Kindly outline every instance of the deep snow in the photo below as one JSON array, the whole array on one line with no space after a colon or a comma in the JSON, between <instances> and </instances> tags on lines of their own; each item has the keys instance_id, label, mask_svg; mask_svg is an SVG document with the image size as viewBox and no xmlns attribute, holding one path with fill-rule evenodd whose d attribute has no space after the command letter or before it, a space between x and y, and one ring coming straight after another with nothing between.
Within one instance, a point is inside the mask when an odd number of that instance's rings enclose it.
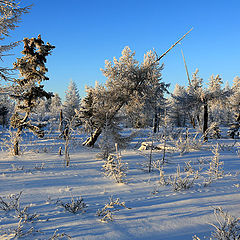
<instances>
[{"instance_id":1,"label":"deep snow","mask_svg":"<svg viewBox=\"0 0 240 240\"><path fill-rule=\"evenodd\" d=\"M100 149L93 149L85 148L80 145L81 138L73 140L75 143L70 151L70 167L64 167L64 157L57 154L59 146L63 144L62 140L57 139L55 135L49 135L43 140L33 138L29 143L26 135L22 144L23 154L19 156L10 156L5 149L0 152L0 196L6 200L7 196L23 191L20 200L20 209L29 206L29 213L39 213L38 219L32 223L24 223L23 231L33 227L37 231L22 237L22 239L49 239L57 228L59 234L64 233L75 239L115 239L130 240L139 239L190 240L195 234L202 239L210 236L213 229L208 223L216 222L213 213L213 206L220 206L234 216L240 216L240 177L239 173L240 167L240 159L238 155L239 142L232 146L235 140L228 139L222 140L211 140L202 146L201 150L194 150L182 154L177 150L166 155L167 163L164 167L165 175L174 174L178 165L183 169L186 161L191 160L193 166L198 168L199 162L203 162L203 175L208 166L208 162L213 156L212 149L218 141L222 146L219 150L220 160L224 162L224 177L215 181L207 187L203 187L201 179L197 180L195 185L191 189L174 192L171 186L158 186L159 173L156 169L150 173L146 172L150 150L138 151L136 147L143 141L150 140L143 137L135 139L127 149L121 152L123 162L128 163L128 169L126 179L127 183L115 183L113 179L105 177L102 170L103 160L95 158ZM0 239L13 239L13 232L19 221L14 210L7 212L0 210ZM114 222L102 223L96 215L97 210L103 208L111 196L125 202L128 209L123 208L113 213ZM73 214L64 210L56 201L69 202L73 198L82 197L87 206L85 213ZM153 150L153 159L161 159L162 151ZM1 142L3 143L4 136L2 135Z\"/></svg>"}]
</instances>

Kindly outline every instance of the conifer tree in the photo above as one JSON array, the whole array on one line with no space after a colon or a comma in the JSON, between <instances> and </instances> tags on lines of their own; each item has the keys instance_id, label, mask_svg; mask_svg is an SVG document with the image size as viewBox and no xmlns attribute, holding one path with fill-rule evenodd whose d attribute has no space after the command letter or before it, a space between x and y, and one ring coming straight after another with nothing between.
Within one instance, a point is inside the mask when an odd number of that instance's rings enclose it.
<instances>
[{"instance_id":1,"label":"conifer tree","mask_svg":"<svg viewBox=\"0 0 240 240\"><path fill-rule=\"evenodd\" d=\"M233 111L233 112L235 116L235 121L239 122L240 124L240 77L236 76L233 81L233 85L231 89L231 96L229 98L230 106Z\"/></svg>"},{"instance_id":2,"label":"conifer tree","mask_svg":"<svg viewBox=\"0 0 240 240\"><path fill-rule=\"evenodd\" d=\"M105 125L106 117L107 115L108 122L116 126L119 111L127 104L131 104L132 98L136 93L140 96L142 101L146 104L147 102L149 108L153 109L153 113L157 108L159 103L163 98L163 94L167 89L168 85L161 81L161 72L162 68L157 60L155 55L151 52L147 53L142 64L140 64L135 58L135 53L131 51L129 47L127 47L122 51L122 55L118 60L114 57L113 62L105 61L105 69L102 69L103 74L107 79L105 86L97 85L88 92L87 99L90 104L87 109L85 108L78 111L79 118L88 123L88 125L92 127L91 135L83 144L87 146L93 146Z\"/></svg>"},{"instance_id":3,"label":"conifer tree","mask_svg":"<svg viewBox=\"0 0 240 240\"><path fill-rule=\"evenodd\" d=\"M170 120L175 126L180 127L184 127L186 122L186 115L190 115L189 111L191 110L189 109L188 108L187 110L185 101L187 93L185 88L184 87L177 84L176 84L173 92L171 96L168 101L169 116Z\"/></svg>"},{"instance_id":4,"label":"conifer tree","mask_svg":"<svg viewBox=\"0 0 240 240\"><path fill-rule=\"evenodd\" d=\"M66 90L65 100L63 104L63 113L66 120L71 121L73 118L75 114L75 110L78 110L80 106L80 102L81 100L79 94L79 92L77 86L75 82L71 80L68 87L67 92Z\"/></svg>"},{"instance_id":5,"label":"conifer tree","mask_svg":"<svg viewBox=\"0 0 240 240\"><path fill-rule=\"evenodd\" d=\"M44 98L50 98L52 95L52 93L46 92L43 88L42 81L49 80L49 78L45 76L48 70L45 65L46 61L46 57L50 54L52 49L56 48L48 43L46 45L42 40L40 34L37 38L24 38L24 50L22 51L23 57L16 60L18 61L14 63L14 68L19 71L21 78L17 79L14 79L11 89L11 96L16 102L15 110L13 115L11 118L11 126L17 129L16 137L14 143L14 154L17 155L19 154L19 138L24 128L31 131L35 134L40 137L44 137L44 132L41 128L41 125L36 125L32 124L31 120L31 116L36 106L38 100Z\"/></svg>"},{"instance_id":6,"label":"conifer tree","mask_svg":"<svg viewBox=\"0 0 240 240\"><path fill-rule=\"evenodd\" d=\"M22 15L23 14L28 12L31 6L24 7L20 7L19 5L19 1L13 0L1 0L0 3L0 39L1 41L5 39L7 37L9 37L10 31L14 30L17 26L17 24L20 20ZM19 44L19 42L13 42L8 44L2 45L1 43L0 48L0 61L4 55L4 53L10 50ZM4 67L0 67L0 79L7 80L11 80L11 73L12 69Z\"/></svg>"},{"instance_id":7,"label":"conifer tree","mask_svg":"<svg viewBox=\"0 0 240 240\"><path fill-rule=\"evenodd\" d=\"M7 94L0 94L0 125L5 126L7 126L9 123L10 115L12 114L13 108L13 103L9 98Z\"/></svg>"}]
</instances>

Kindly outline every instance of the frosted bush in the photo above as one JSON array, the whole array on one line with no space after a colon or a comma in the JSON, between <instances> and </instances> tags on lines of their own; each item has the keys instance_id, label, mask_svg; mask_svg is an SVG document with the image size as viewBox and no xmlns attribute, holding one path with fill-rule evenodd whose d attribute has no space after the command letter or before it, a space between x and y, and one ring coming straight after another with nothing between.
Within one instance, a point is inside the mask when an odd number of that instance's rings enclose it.
<instances>
[{"instance_id":1,"label":"frosted bush","mask_svg":"<svg viewBox=\"0 0 240 240\"><path fill-rule=\"evenodd\" d=\"M192 150L200 150L203 144L203 138L198 136L198 133L194 135L196 136L190 137L188 131L187 129L185 136L181 135L180 136L174 143L175 143L175 148L180 151L180 154L185 154L183 153L190 152Z\"/></svg>"},{"instance_id":2,"label":"frosted bush","mask_svg":"<svg viewBox=\"0 0 240 240\"><path fill-rule=\"evenodd\" d=\"M209 177L205 179L205 181L204 186L208 186L213 181L218 179L223 178L224 173L223 168L223 162L220 161L219 156L219 146L217 143L217 146L212 151L214 155L209 163L209 169L207 171L207 175L208 173Z\"/></svg>"},{"instance_id":3,"label":"frosted bush","mask_svg":"<svg viewBox=\"0 0 240 240\"><path fill-rule=\"evenodd\" d=\"M210 223L210 225L214 227L214 231L211 233L211 237L209 238L208 239L210 240L239 240L240 238L240 218L235 217L226 212L225 213L221 207L218 207L214 208L214 213L217 224ZM201 240L200 238L195 235L194 234L193 239L194 240ZM203 239L207 239L206 237Z\"/></svg>"},{"instance_id":4,"label":"frosted bush","mask_svg":"<svg viewBox=\"0 0 240 240\"><path fill-rule=\"evenodd\" d=\"M190 172L185 173L181 173L180 168L180 166L178 165L176 174L175 175L171 175L168 180L168 184L170 184L173 188L174 191L179 191L188 189L192 187L196 179L198 179L199 175L198 176L198 171L193 174Z\"/></svg>"},{"instance_id":5,"label":"frosted bush","mask_svg":"<svg viewBox=\"0 0 240 240\"><path fill-rule=\"evenodd\" d=\"M58 228L48 240L54 240L63 239L61 240L65 239L69 239L68 240L72 238L68 235L64 233L58 233Z\"/></svg>"},{"instance_id":6,"label":"frosted bush","mask_svg":"<svg viewBox=\"0 0 240 240\"><path fill-rule=\"evenodd\" d=\"M75 199L73 198L75 197L72 197L70 202L64 203L60 201L58 201L59 204L63 207L64 207L65 210L71 213L77 214L78 213L84 213L86 208L87 208L87 206L84 202L82 198L82 197Z\"/></svg>"},{"instance_id":7,"label":"frosted bush","mask_svg":"<svg viewBox=\"0 0 240 240\"><path fill-rule=\"evenodd\" d=\"M5 198L0 197L0 210L7 212L11 210L18 210L20 205L20 199L22 192L18 193L20 194L12 194L8 196L8 197L4 199Z\"/></svg>"},{"instance_id":8,"label":"frosted bush","mask_svg":"<svg viewBox=\"0 0 240 240\"><path fill-rule=\"evenodd\" d=\"M115 201L111 195L109 203L106 204L102 209L98 209L96 215L101 218L100 219L101 222L105 222L106 223L110 221L113 221L113 212L119 211L121 207L128 209L130 209L125 206L125 202L120 202L120 200L118 197Z\"/></svg>"},{"instance_id":9,"label":"frosted bush","mask_svg":"<svg viewBox=\"0 0 240 240\"><path fill-rule=\"evenodd\" d=\"M120 153L119 154L117 147L117 143L116 146L116 154L110 154L106 160L103 166L104 172L105 170L104 174L108 177L112 177L117 183L123 183L125 182L126 172L128 168L127 169L127 164L122 162L122 159Z\"/></svg>"}]
</instances>

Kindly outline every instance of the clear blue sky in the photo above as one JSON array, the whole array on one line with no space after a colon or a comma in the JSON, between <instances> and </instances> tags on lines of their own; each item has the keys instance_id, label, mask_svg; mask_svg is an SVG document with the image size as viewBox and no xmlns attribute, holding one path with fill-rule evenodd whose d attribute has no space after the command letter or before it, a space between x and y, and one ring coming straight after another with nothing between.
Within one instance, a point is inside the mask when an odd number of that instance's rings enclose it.
<instances>
[{"instance_id":1,"label":"clear blue sky","mask_svg":"<svg viewBox=\"0 0 240 240\"><path fill-rule=\"evenodd\" d=\"M111 60L114 56L119 57L123 48L128 46L135 51L137 59L141 61L145 52L154 48L159 55L169 48L172 44L192 27L195 29L183 40L182 44L175 47L163 60L165 67L162 73L163 82L171 83L171 92L176 84L187 85L187 79L181 54L181 48L183 49L190 73L194 72L197 67L200 75L206 83L212 74L220 74L224 82L228 81L231 85L233 79L236 75L240 76L240 0L164 0L98 0L24 0L23 4L34 4L29 14L24 15L19 28L11 33L12 40L21 40L25 37L36 37L41 34L43 40L57 46L48 60L47 64L50 80L44 84L47 90L59 93L62 98L71 78L76 82L81 95L84 96L85 85L94 85L95 81L104 82L105 80L100 70L104 65L105 58ZM16 56L20 58L22 47L14 49L15 57L4 58L7 64L11 64Z\"/></svg>"}]
</instances>

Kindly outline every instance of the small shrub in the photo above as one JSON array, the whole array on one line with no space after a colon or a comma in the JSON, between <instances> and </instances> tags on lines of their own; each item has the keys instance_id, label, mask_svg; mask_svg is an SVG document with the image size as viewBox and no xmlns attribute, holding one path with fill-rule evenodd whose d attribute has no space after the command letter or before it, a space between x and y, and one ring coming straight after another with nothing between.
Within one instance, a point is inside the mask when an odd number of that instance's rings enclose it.
<instances>
[{"instance_id":1,"label":"small shrub","mask_svg":"<svg viewBox=\"0 0 240 240\"><path fill-rule=\"evenodd\" d=\"M194 137L190 137L187 129L186 132L185 136L181 135L179 137L174 143L175 143L175 148L179 150L181 155L185 153L190 152L192 150L200 150L203 144L203 139L201 136L199 139L198 134L197 132Z\"/></svg>"},{"instance_id":2,"label":"small shrub","mask_svg":"<svg viewBox=\"0 0 240 240\"><path fill-rule=\"evenodd\" d=\"M119 198L118 197L115 201L111 195L110 199L110 202L105 205L102 209L98 209L96 215L101 218L100 219L101 222L105 222L106 223L110 221L113 221L113 212L118 211L121 209L118 207L122 207L125 208L130 209L125 206L125 202L120 202Z\"/></svg>"},{"instance_id":3,"label":"small shrub","mask_svg":"<svg viewBox=\"0 0 240 240\"><path fill-rule=\"evenodd\" d=\"M219 146L217 143L217 145L212 151L214 155L209 163L209 168L207 172L207 173L209 176L209 177L205 179L204 187L205 186L207 186L215 180L222 178L224 173L223 168L223 162L220 161L219 156Z\"/></svg>"},{"instance_id":4,"label":"small shrub","mask_svg":"<svg viewBox=\"0 0 240 240\"><path fill-rule=\"evenodd\" d=\"M218 207L214 209L214 213L217 223L217 225L213 224L209 224L212 225L215 229L215 230L212 234L213 239L222 240L236 240L240 239L240 218L235 218L237 217L232 216L226 212L223 211L221 207Z\"/></svg>"},{"instance_id":5,"label":"small shrub","mask_svg":"<svg viewBox=\"0 0 240 240\"><path fill-rule=\"evenodd\" d=\"M192 187L196 179L198 179L198 171L193 174L190 174L190 172L188 172L185 174L181 173L179 164L177 168L177 173L175 175L171 175L168 180L168 184L170 184L173 188L174 191L177 191L186 190Z\"/></svg>"},{"instance_id":6,"label":"small shrub","mask_svg":"<svg viewBox=\"0 0 240 240\"><path fill-rule=\"evenodd\" d=\"M64 203L60 201L59 202L62 207L64 207L65 210L71 213L75 214L80 213L84 213L87 206L84 202L82 198L82 197L75 199L73 198L75 197L72 197L70 202L68 203Z\"/></svg>"},{"instance_id":7,"label":"small shrub","mask_svg":"<svg viewBox=\"0 0 240 240\"><path fill-rule=\"evenodd\" d=\"M58 232L58 228L54 233L48 240L52 240L65 239L70 239L72 238L68 235L64 233L60 233L62 234L56 232Z\"/></svg>"},{"instance_id":8,"label":"small shrub","mask_svg":"<svg viewBox=\"0 0 240 240\"><path fill-rule=\"evenodd\" d=\"M122 159L116 148L117 153L115 154L110 154L105 162L103 166L103 168L105 172L104 174L108 177L112 177L117 183L123 183L125 182L126 172L128 168L127 167L126 163L124 163L123 164Z\"/></svg>"},{"instance_id":9,"label":"small shrub","mask_svg":"<svg viewBox=\"0 0 240 240\"><path fill-rule=\"evenodd\" d=\"M17 228L13 230L14 239L15 237L18 238L23 237L30 234L37 232L40 232L33 227L31 227L29 228L22 224L22 218L19 219L21 220L19 220Z\"/></svg>"},{"instance_id":10,"label":"small shrub","mask_svg":"<svg viewBox=\"0 0 240 240\"><path fill-rule=\"evenodd\" d=\"M20 208L16 210L17 214L17 217L23 220L24 224L26 222L35 222L33 221L38 220L39 214L33 213L35 214L30 214L28 211L29 207L27 206L21 210Z\"/></svg>"},{"instance_id":11,"label":"small shrub","mask_svg":"<svg viewBox=\"0 0 240 240\"><path fill-rule=\"evenodd\" d=\"M12 194L8 196L6 200L4 200L1 196L0 199L0 210L7 212L11 210L19 210L20 203L20 199L22 192L22 191L18 194Z\"/></svg>"},{"instance_id":12,"label":"small shrub","mask_svg":"<svg viewBox=\"0 0 240 240\"><path fill-rule=\"evenodd\" d=\"M210 225L214 227L214 231L211 234L212 237L208 238L211 240L239 240L240 238L240 218L237 218L231 215L226 212L225 213L221 207L217 207L215 208L214 209L214 213L217 224L214 224L210 223ZM193 240L201 240L195 234L193 237Z\"/></svg>"}]
</instances>

